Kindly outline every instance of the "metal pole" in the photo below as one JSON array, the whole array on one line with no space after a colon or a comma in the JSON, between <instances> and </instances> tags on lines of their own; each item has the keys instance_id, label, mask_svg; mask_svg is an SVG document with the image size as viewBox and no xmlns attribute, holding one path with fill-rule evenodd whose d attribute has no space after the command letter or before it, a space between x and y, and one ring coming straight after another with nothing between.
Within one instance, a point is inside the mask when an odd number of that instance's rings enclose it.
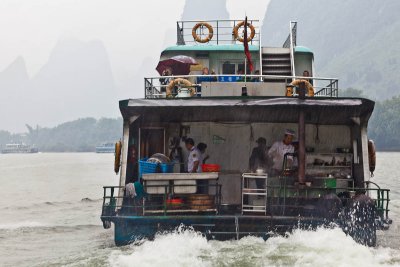
<instances>
[{"instance_id":1,"label":"metal pole","mask_svg":"<svg viewBox=\"0 0 400 267\"><path fill-rule=\"evenodd\" d=\"M305 112L304 110L301 106L299 112L298 133L299 148L298 151L298 180L299 184L305 184L305 167L306 163L305 146ZM306 88L305 83L300 83L299 88L300 92L299 93L299 99L303 101L305 100L305 92Z\"/></svg>"}]
</instances>

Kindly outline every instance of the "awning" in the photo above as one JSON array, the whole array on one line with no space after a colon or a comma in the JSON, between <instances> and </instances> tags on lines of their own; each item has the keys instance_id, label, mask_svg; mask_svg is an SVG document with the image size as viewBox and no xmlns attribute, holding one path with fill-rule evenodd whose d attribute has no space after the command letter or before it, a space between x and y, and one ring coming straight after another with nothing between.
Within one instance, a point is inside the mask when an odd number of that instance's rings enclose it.
<instances>
[{"instance_id":1,"label":"awning","mask_svg":"<svg viewBox=\"0 0 400 267\"><path fill-rule=\"evenodd\" d=\"M244 98L240 97L224 98L214 98L163 99L133 99L120 101L120 109L124 118L128 118L132 116L140 116L141 119L150 122L211 122L271 122L294 123L298 121L298 113L300 109L306 110L306 123L323 124L352 124L355 118L360 118L361 123L365 123L369 118L373 110L375 103L371 100L359 98L309 98L305 100L301 100L297 98L279 97L260 97Z\"/></svg>"}]
</instances>

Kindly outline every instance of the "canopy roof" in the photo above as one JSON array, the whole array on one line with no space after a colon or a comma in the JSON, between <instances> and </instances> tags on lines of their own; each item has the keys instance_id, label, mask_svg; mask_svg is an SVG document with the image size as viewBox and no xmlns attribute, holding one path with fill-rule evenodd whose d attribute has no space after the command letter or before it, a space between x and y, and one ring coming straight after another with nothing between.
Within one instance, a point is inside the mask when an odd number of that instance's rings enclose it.
<instances>
[{"instance_id":1,"label":"canopy roof","mask_svg":"<svg viewBox=\"0 0 400 267\"><path fill-rule=\"evenodd\" d=\"M298 114L301 109L305 110L306 114L306 123L323 124L343 124L350 125L354 123L355 118L359 117L362 124L367 122L373 110L375 103L370 100L359 98L308 98L304 101L297 98L279 97L242 97L220 98L214 97L212 98L165 99L132 99L120 101L120 109L123 116L126 119L132 116L140 116L141 119L148 122L258 122L294 123L298 121Z\"/></svg>"}]
</instances>

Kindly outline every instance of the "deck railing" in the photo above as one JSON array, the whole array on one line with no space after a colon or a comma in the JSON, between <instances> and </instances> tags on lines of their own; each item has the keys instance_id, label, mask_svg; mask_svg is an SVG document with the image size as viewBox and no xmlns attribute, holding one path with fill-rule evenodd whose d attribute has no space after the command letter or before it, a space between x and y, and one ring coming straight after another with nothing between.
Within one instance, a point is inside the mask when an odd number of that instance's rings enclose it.
<instances>
[{"instance_id":1,"label":"deck railing","mask_svg":"<svg viewBox=\"0 0 400 267\"><path fill-rule=\"evenodd\" d=\"M192 87L195 91L195 96L201 97L201 83L213 82L228 83L240 82L242 85L246 79L246 83L260 82L264 82L263 84L267 89L269 85L268 81L279 81L284 80L285 85L289 85L294 79L308 79L313 85L316 97L329 97L334 98L338 97L338 79L334 78L314 77L290 76L266 75L183 75L181 76L161 76L144 78L145 92L145 98L165 98L166 96L165 90L169 82L177 78L183 78L192 82ZM173 92L173 96L177 96L177 92ZM164 84L160 83L164 80ZM284 91L281 95L284 96ZM214 86L218 86L215 83Z\"/></svg>"},{"instance_id":2,"label":"deck railing","mask_svg":"<svg viewBox=\"0 0 400 267\"><path fill-rule=\"evenodd\" d=\"M187 185L159 184L145 185L145 189L151 190L153 188L155 189L164 188L163 193L157 194L147 194L144 198L138 199L118 195L119 190L125 188L120 186L107 186L103 187L104 193L102 211L102 217L113 217L119 215L136 215L141 216L158 214L159 215L190 213L210 213L217 214L221 203L221 185L217 183L216 184L194 185ZM193 187L210 192L202 195L209 195L209 203L198 201L198 203L187 203L189 202L177 203L170 202L168 201L176 197L183 199L195 194L190 194L180 193L172 194L176 189ZM116 204L118 203L123 203L120 205ZM116 201L119 199L123 201Z\"/></svg>"},{"instance_id":3,"label":"deck railing","mask_svg":"<svg viewBox=\"0 0 400 267\"><path fill-rule=\"evenodd\" d=\"M152 185L146 187L164 187L165 190L163 194L149 194L142 199L135 199L124 196L118 196L119 189L125 187L115 186L104 186L104 192L102 214L101 216L103 220L112 220L113 217L122 216L141 216L158 215L179 214L219 214L221 205L221 192L222 186L219 184L212 184L204 186L209 190L214 188L213 193L209 193L213 200L213 205L197 203L194 208L192 204L182 203L178 205L173 205L167 202L171 197L170 192L175 187L187 187L187 185ZM291 214L287 214L286 210L294 209L304 216L318 216L318 212L316 213L307 215L304 209L308 209L310 205L302 205L301 200L307 199L312 200L316 203L326 195L331 194L336 194L338 191L353 194L346 197L341 197L342 201L351 201L356 195L368 195L374 202L377 212L377 216L384 221L389 219L388 215L390 198L389 197L390 189L374 188L367 187L363 188L321 187L302 187L291 185L282 184L280 185L266 185L266 192L265 202L266 210L266 215L279 216L294 216ZM184 199L192 194L175 194ZM118 202L122 203L122 205L117 205ZM124 201L118 201L118 199L122 199Z\"/></svg>"},{"instance_id":4,"label":"deck railing","mask_svg":"<svg viewBox=\"0 0 400 267\"><path fill-rule=\"evenodd\" d=\"M235 38L233 34L233 30L236 25L245 19L236 19L234 20L217 20L195 21L188 20L184 21L177 21L177 45L213 45L236 44L243 44ZM195 41L192 35L192 32L195 25L200 22L207 23L213 28L213 36L210 41L204 44ZM248 23L254 26L255 34L254 38L248 43L251 45L260 45L260 24L259 20L253 20L249 19ZM196 32L202 38L208 36L208 31L206 27L199 27ZM240 32L238 33L241 35L244 33Z\"/></svg>"},{"instance_id":5,"label":"deck railing","mask_svg":"<svg viewBox=\"0 0 400 267\"><path fill-rule=\"evenodd\" d=\"M314 198L319 198L324 195L332 193L343 192L350 195L346 197L344 195L343 199L349 200L358 195L368 195L374 202L378 215L382 219L389 219L388 215L390 198L389 197L389 189L374 188L340 187L325 187L305 186L301 188L297 186L283 184L281 185L267 186L267 193L269 197L269 201L267 203L267 209L271 211L275 209L274 215L285 216L285 209L291 209L291 204L287 202L291 199ZM307 207L297 204L295 205L297 209L307 208Z\"/></svg>"}]
</instances>

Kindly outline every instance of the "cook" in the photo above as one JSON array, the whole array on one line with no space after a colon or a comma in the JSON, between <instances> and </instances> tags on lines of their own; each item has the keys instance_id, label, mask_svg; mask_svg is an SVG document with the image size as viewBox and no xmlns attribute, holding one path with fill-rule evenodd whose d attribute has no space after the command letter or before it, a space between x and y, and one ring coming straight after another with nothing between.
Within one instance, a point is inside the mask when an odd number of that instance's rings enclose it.
<instances>
[{"instance_id":1,"label":"cook","mask_svg":"<svg viewBox=\"0 0 400 267\"><path fill-rule=\"evenodd\" d=\"M290 153L294 153L294 147L292 144L293 139L295 135L294 131L290 129L287 129L284 133L284 135L283 140L275 142L269 150L268 153L269 158L273 159L273 163L270 175L272 176L276 176L282 173L282 170L284 158L285 154ZM292 162L293 161L293 157L292 156L288 156L288 161Z\"/></svg>"}]
</instances>

